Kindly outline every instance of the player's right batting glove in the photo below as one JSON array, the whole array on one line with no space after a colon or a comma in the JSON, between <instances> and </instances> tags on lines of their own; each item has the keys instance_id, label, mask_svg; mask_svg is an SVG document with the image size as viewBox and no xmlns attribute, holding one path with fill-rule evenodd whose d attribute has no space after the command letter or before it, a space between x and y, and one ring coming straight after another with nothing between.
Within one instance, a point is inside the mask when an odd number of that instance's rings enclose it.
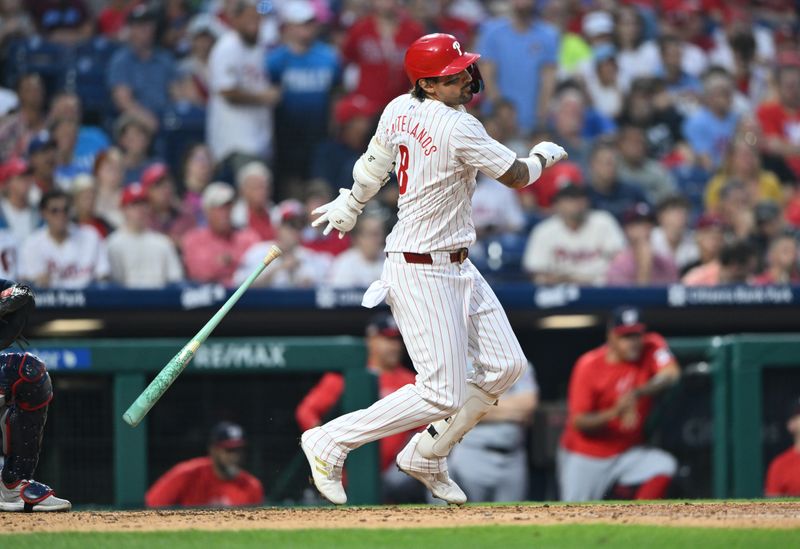
<instances>
[{"instance_id":1,"label":"player's right batting glove","mask_svg":"<svg viewBox=\"0 0 800 549\"><path fill-rule=\"evenodd\" d=\"M530 151L529 156L537 155L544 160L543 168L547 168L550 167L561 160L566 159L568 155L564 148L554 143L545 141L537 144Z\"/></svg>"},{"instance_id":2,"label":"player's right batting glove","mask_svg":"<svg viewBox=\"0 0 800 549\"><path fill-rule=\"evenodd\" d=\"M363 211L358 202L353 196L350 189L341 188L339 191L339 196L333 201L319 207L312 211L312 215L319 215L319 217L310 224L315 227L327 222L327 225L323 231L323 235L327 235L334 229L339 230L339 237L343 238L346 233L353 229L356 223L357 216Z\"/></svg>"}]
</instances>

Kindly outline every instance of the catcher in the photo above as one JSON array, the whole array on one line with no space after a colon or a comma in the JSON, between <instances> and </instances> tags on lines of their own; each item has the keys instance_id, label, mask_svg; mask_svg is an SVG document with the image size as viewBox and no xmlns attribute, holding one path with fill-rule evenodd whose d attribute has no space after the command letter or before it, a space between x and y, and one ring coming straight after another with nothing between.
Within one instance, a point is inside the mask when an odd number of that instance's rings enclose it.
<instances>
[{"instance_id":1,"label":"catcher","mask_svg":"<svg viewBox=\"0 0 800 549\"><path fill-rule=\"evenodd\" d=\"M67 511L71 509L71 502L55 496L52 488L31 479L38 461L48 407L53 395L51 380L42 360L30 353L9 352L0 354L0 421L2 477L0 484L0 511L20 512ZM0 349L5 349L20 338L28 317L35 305L33 291L27 286L0 279Z\"/></svg>"}]
</instances>

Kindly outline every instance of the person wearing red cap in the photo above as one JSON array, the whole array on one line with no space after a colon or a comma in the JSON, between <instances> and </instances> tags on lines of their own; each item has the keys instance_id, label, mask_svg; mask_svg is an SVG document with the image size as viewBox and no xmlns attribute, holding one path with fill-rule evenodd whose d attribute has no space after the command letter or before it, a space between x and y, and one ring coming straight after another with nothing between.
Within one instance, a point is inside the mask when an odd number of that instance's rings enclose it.
<instances>
[{"instance_id":1,"label":"person wearing red cap","mask_svg":"<svg viewBox=\"0 0 800 549\"><path fill-rule=\"evenodd\" d=\"M241 426L230 422L221 422L212 429L208 447L208 456L191 459L177 464L163 474L150 488L145 495L145 505L150 508L169 507L222 507L251 506L263 503L264 497L262 482L242 468L245 455L246 440Z\"/></svg>"},{"instance_id":2,"label":"person wearing red cap","mask_svg":"<svg viewBox=\"0 0 800 549\"><path fill-rule=\"evenodd\" d=\"M638 310L631 307L621 307L613 311L608 323L606 343L582 355L575 364L569 381L567 425L561 438L557 459L557 465L561 499L565 501L601 500L616 484L615 498L630 497L637 499L659 499L665 497L672 478L678 469L675 457L662 450L645 446L644 425L653 408L653 396L673 385L680 376L680 369L664 338L655 332L647 332Z\"/></svg>"},{"instance_id":3,"label":"person wearing red cap","mask_svg":"<svg viewBox=\"0 0 800 549\"><path fill-rule=\"evenodd\" d=\"M184 235L198 224L193 212L188 208L183 208L176 194L173 180L166 165L160 162L150 165L142 174L141 184L148 198L150 207L149 212L149 227L154 230L170 237L176 245L180 245Z\"/></svg>"},{"instance_id":4,"label":"person wearing red cap","mask_svg":"<svg viewBox=\"0 0 800 549\"><path fill-rule=\"evenodd\" d=\"M0 200L0 210L17 242L21 242L39 226L40 218L35 208L31 207L29 197L33 182L29 166L23 159L13 158L0 167L0 185L3 189L3 196Z\"/></svg>"},{"instance_id":5,"label":"person wearing red cap","mask_svg":"<svg viewBox=\"0 0 800 549\"><path fill-rule=\"evenodd\" d=\"M125 221L124 225L109 236L107 242L112 281L127 288L161 288L169 284L183 281L183 269L174 244L169 238L148 228L148 200L146 191L140 184L135 183L125 188L122 194L121 205Z\"/></svg>"},{"instance_id":6,"label":"person wearing red cap","mask_svg":"<svg viewBox=\"0 0 800 549\"><path fill-rule=\"evenodd\" d=\"M414 383L414 374L402 365L404 349L399 328L390 314L382 313L370 319L366 329L367 369L378 378L379 396L384 397L406 385ZM407 503L424 501L424 494L416 488L421 488L420 484L414 483L410 486L403 480L411 480L404 475L396 475L397 470L393 465L396 457L416 430L412 429L381 439L380 444L380 469L382 473L382 499L384 503ZM330 372L323 375L319 382L308 392L295 410L295 418L301 430L305 431L321 424L326 416L337 406L345 388L344 376L337 372Z\"/></svg>"},{"instance_id":7,"label":"person wearing red cap","mask_svg":"<svg viewBox=\"0 0 800 549\"><path fill-rule=\"evenodd\" d=\"M792 403L786 427L793 439L793 445L784 452L778 455L770 464L767 472L765 490L765 497L800 497L800 397Z\"/></svg>"}]
</instances>

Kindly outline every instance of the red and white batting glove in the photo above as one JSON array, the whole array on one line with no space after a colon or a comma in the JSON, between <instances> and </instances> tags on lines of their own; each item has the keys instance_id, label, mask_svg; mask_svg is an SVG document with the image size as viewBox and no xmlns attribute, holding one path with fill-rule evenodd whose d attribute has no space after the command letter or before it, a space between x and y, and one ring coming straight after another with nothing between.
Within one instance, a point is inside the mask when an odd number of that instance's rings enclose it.
<instances>
[{"instance_id":1,"label":"red and white batting glove","mask_svg":"<svg viewBox=\"0 0 800 549\"><path fill-rule=\"evenodd\" d=\"M537 144L530 151L529 156L537 155L544 159L546 164L541 167L547 168L562 160L566 159L568 155L564 148L554 143L545 141Z\"/></svg>"},{"instance_id":2,"label":"red and white batting glove","mask_svg":"<svg viewBox=\"0 0 800 549\"><path fill-rule=\"evenodd\" d=\"M339 189L339 195L336 199L313 210L311 214L320 216L311 223L312 227L317 227L324 223L328 223L322 233L327 236L334 229L339 230L339 238L343 238L346 233L353 229L356 223L357 217L362 211L358 202L352 195L351 189Z\"/></svg>"}]
</instances>

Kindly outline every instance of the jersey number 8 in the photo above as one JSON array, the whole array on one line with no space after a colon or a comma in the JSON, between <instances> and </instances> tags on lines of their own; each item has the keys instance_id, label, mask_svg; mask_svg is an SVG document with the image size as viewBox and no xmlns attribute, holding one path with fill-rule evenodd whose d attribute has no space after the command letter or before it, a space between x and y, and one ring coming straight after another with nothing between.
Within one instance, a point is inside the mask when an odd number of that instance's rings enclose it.
<instances>
[{"instance_id":1,"label":"jersey number 8","mask_svg":"<svg viewBox=\"0 0 800 549\"><path fill-rule=\"evenodd\" d=\"M399 194L404 195L407 189L408 177L407 171L409 166L409 151L406 145L399 145L400 162L397 171L397 177L399 188Z\"/></svg>"}]
</instances>

